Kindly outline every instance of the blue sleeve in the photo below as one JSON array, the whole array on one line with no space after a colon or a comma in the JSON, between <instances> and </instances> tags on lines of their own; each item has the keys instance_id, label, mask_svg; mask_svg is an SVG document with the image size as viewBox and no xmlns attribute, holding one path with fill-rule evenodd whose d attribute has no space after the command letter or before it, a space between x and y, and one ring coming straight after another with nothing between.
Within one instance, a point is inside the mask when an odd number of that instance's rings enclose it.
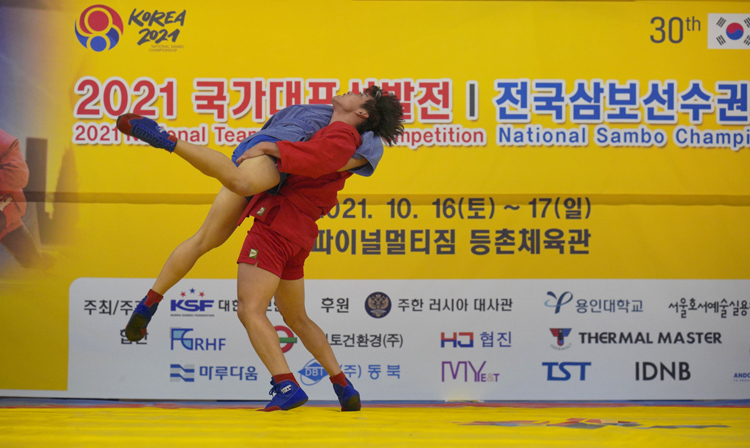
<instances>
[{"instance_id":1,"label":"blue sleeve","mask_svg":"<svg viewBox=\"0 0 750 448\"><path fill-rule=\"evenodd\" d=\"M370 130L362 135L362 143L357 149L353 157L356 159L366 159L369 163L360 167L349 170L351 172L366 177L370 177L374 172L383 155L384 151L382 140L374 135Z\"/></svg>"}]
</instances>

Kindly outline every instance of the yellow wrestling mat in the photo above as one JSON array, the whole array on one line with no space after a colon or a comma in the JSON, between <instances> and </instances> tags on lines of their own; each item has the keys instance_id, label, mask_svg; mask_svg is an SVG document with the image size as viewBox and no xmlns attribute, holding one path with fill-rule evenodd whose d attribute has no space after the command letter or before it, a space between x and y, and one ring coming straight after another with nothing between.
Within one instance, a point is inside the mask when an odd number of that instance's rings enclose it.
<instances>
[{"instance_id":1,"label":"yellow wrestling mat","mask_svg":"<svg viewBox=\"0 0 750 448\"><path fill-rule=\"evenodd\" d=\"M256 412L260 404L209 402L136 402L73 400L45 400L0 398L0 446L82 447L150 446L169 447L187 446L318 447L362 446L457 447L511 446L538 447L731 447L750 446L750 404L748 400L711 402L666 402L558 403L552 402L498 403L395 403L381 404L365 403L361 412L342 413L330 403L309 404L288 412Z\"/></svg>"}]
</instances>

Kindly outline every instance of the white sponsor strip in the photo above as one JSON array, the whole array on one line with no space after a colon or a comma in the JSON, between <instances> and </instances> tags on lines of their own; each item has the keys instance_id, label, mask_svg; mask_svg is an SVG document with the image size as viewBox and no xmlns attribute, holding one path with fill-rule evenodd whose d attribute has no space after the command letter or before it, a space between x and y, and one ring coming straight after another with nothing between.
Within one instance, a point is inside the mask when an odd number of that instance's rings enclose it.
<instances>
[{"instance_id":1,"label":"white sponsor strip","mask_svg":"<svg viewBox=\"0 0 750 448\"><path fill-rule=\"evenodd\" d=\"M598 400L625 399L750 399L750 280L323 280L307 282L307 313L324 329L344 370L366 400ZM70 287L70 345L68 390L64 392L34 391L1 391L4 395L94 398L268 400L269 374L256 355L236 314L236 282L231 280L184 280L167 294L149 328L149 337L140 344L130 343L121 334L140 292L148 290L152 279L81 278ZM326 372L308 353L272 304L267 316L277 328L288 363L312 400L336 400Z\"/></svg>"}]
</instances>

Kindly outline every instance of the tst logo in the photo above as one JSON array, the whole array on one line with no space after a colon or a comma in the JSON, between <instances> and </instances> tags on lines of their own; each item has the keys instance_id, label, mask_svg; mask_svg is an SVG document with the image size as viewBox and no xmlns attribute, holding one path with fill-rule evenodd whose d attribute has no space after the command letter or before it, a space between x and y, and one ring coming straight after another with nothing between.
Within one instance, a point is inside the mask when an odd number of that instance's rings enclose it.
<instances>
[{"instance_id":1,"label":"tst logo","mask_svg":"<svg viewBox=\"0 0 750 448\"><path fill-rule=\"evenodd\" d=\"M453 332L451 337L446 337L445 333L441 331L441 348L445 347L447 342L449 346L456 347L469 348L474 346L474 332L458 332L460 333Z\"/></svg>"},{"instance_id":2,"label":"tst logo","mask_svg":"<svg viewBox=\"0 0 750 448\"><path fill-rule=\"evenodd\" d=\"M635 365L636 369L635 376L637 381L650 381L656 379L658 374L660 381L664 381L666 373L672 380L687 381L692 377L689 368L689 363L685 362L672 362L671 367L660 362L658 369L655 363L647 362L636 362Z\"/></svg>"},{"instance_id":3,"label":"tst logo","mask_svg":"<svg viewBox=\"0 0 750 448\"><path fill-rule=\"evenodd\" d=\"M564 362L560 363L554 362L545 362L541 364L547 367L547 381L566 381L570 380L572 375L567 369L571 367L578 367L580 372L579 378L581 382L586 380L586 366L590 367L593 363L589 362ZM555 376L556 368L563 376Z\"/></svg>"},{"instance_id":4,"label":"tst logo","mask_svg":"<svg viewBox=\"0 0 750 448\"><path fill-rule=\"evenodd\" d=\"M573 294L567 291L561 294L559 298L552 292L548 290L547 295L552 297L554 299L549 299L545 301L545 306L555 308L555 314L558 314L560 312L560 308L564 305L571 302L573 298Z\"/></svg>"},{"instance_id":5,"label":"tst logo","mask_svg":"<svg viewBox=\"0 0 750 448\"><path fill-rule=\"evenodd\" d=\"M226 344L226 338L189 338L185 335L195 330L191 328L171 328L171 350L175 350L175 342L179 342L178 346L180 345L187 350L194 351L200 350L205 351L211 350L216 351L221 351Z\"/></svg>"},{"instance_id":6,"label":"tst logo","mask_svg":"<svg viewBox=\"0 0 750 448\"><path fill-rule=\"evenodd\" d=\"M444 361L442 364L442 382L445 382L446 366L448 367L449 373L454 380L460 379L460 372L463 367L464 373L464 382L469 382L468 370L471 369L473 374L473 382L498 382L499 373L483 373L482 371L486 364L486 360L481 364L477 370L470 361L464 361L456 362L454 367L454 363L450 361Z\"/></svg>"},{"instance_id":7,"label":"tst logo","mask_svg":"<svg viewBox=\"0 0 750 448\"><path fill-rule=\"evenodd\" d=\"M213 307L214 300L199 300L195 299L185 300L176 300L172 299L171 302L171 311L175 311L179 310L193 312L203 312L207 309Z\"/></svg>"}]
</instances>

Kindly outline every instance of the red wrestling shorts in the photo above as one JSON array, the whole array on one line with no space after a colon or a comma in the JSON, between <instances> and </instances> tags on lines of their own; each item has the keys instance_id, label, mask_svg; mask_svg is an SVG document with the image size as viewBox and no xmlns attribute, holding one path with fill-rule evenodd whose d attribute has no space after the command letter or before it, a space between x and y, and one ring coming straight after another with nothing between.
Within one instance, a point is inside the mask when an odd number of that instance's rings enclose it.
<instances>
[{"instance_id":1,"label":"red wrestling shorts","mask_svg":"<svg viewBox=\"0 0 750 448\"><path fill-rule=\"evenodd\" d=\"M269 226L263 222L256 219L245 240L237 262L255 265L278 276L284 280L297 280L304 277L304 263L310 252L296 244L291 242L274 231Z\"/></svg>"}]
</instances>

